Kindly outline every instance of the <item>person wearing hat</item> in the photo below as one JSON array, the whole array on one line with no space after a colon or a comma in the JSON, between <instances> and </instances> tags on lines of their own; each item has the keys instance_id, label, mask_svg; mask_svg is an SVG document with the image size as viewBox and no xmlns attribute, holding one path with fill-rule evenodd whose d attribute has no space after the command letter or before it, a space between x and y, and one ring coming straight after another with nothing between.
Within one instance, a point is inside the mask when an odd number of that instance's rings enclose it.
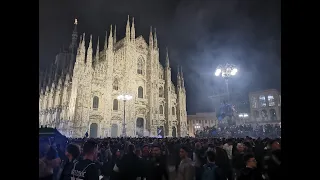
<instances>
[{"instance_id":1,"label":"person wearing hat","mask_svg":"<svg viewBox=\"0 0 320 180\"><path fill-rule=\"evenodd\" d=\"M56 148L50 147L43 158L39 159L39 179L42 180L53 180L53 169L59 166L59 165L61 161L58 155L58 152L54 149Z\"/></svg>"}]
</instances>

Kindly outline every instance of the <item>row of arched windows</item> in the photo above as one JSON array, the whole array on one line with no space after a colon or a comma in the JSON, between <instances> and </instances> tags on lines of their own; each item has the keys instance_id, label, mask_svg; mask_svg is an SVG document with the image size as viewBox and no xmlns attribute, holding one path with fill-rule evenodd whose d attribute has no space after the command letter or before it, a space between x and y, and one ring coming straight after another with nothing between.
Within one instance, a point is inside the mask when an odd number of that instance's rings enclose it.
<instances>
[{"instance_id":1,"label":"row of arched windows","mask_svg":"<svg viewBox=\"0 0 320 180\"><path fill-rule=\"evenodd\" d=\"M160 105L159 107L159 111L160 113L158 114L164 114L164 112L163 105ZM172 107L172 115L175 115L176 114L175 109L176 108Z\"/></svg>"},{"instance_id":2,"label":"row of arched windows","mask_svg":"<svg viewBox=\"0 0 320 180\"><path fill-rule=\"evenodd\" d=\"M254 111L253 116L255 119L260 118L262 120L273 120L271 121L277 120L277 115L275 109L270 109L268 114L267 110L264 109L260 112L256 110ZM269 116L270 114L270 118Z\"/></svg>"},{"instance_id":3,"label":"row of arched windows","mask_svg":"<svg viewBox=\"0 0 320 180\"><path fill-rule=\"evenodd\" d=\"M93 109L96 110L98 109L99 105L99 98L96 96L94 96L93 99ZM113 102L113 110L118 110L119 108L119 103L117 99L114 99ZM143 98L143 90L141 86L139 86L138 91L138 98L140 94L141 98ZM159 109L160 114L164 114L164 109L162 104L161 106L160 104ZM175 109L173 106L172 109L172 115L173 115L177 114L175 113Z\"/></svg>"},{"instance_id":4,"label":"row of arched windows","mask_svg":"<svg viewBox=\"0 0 320 180\"><path fill-rule=\"evenodd\" d=\"M119 83L118 79L115 79L113 83L113 90L119 90ZM143 89L140 85L138 88L138 98L143 98ZM159 97L164 97L164 91L163 87L160 87L159 90Z\"/></svg>"},{"instance_id":5,"label":"row of arched windows","mask_svg":"<svg viewBox=\"0 0 320 180\"><path fill-rule=\"evenodd\" d=\"M94 96L93 99L93 106L92 106L94 110L97 110L99 106L99 98L96 96ZM118 102L118 101L119 100L115 99L113 101L113 110L118 110L118 105L119 107Z\"/></svg>"}]
</instances>

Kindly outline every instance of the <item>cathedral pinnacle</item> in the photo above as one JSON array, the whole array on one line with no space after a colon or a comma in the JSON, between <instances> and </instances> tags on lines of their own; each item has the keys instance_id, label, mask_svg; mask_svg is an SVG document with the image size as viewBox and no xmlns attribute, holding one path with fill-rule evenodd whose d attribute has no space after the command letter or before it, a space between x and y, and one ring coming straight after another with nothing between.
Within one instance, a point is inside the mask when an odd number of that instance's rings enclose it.
<instances>
[{"instance_id":1,"label":"cathedral pinnacle","mask_svg":"<svg viewBox=\"0 0 320 180\"><path fill-rule=\"evenodd\" d=\"M90 35L89 48L92 48L92 34Z\"/></svg>"},{"instance_id":2,"label":"cathedral pinnacle","mask_svg":"<svg viewBox=\"0 0 320 180\"><path fill-rule=\"evenodd\" d=\"M113 50L113 42L112 29L112 24L110 27L110 33L108 41L108 49Z\"/></svg>"},{"instance_id":3,"label":"cathedral pinnacle","mask_svg":"<svg viewBox=\"0 0 320 180\"><path fill-rule=\"evenodd\" d=\"M115 24L113 37L114 45L116 42L116 26Z\"/></svg>"},{"instance_id":4,"label":"cathedral pinnacle","mask_svg":"<svg viewBox=\"0 0 320 180\"><path fill-rule=\"evenodd\" d=\"M157 49L158 47L157 38L156 31L156 27L154 30L154 48Z\"/></svg>"},{"instance_id":5,"label":"cathedral pinnacle","mask_svg":"<svg viewBox=\"0 0 320 180\"><path fill-rule=\"evenodd\" d=\"M180 69L178 65L177 76L177 88L181 88L181 80Z\"/></svg>"},{"instance_id":6,"label":"cathedral pinnacle","mask_svg":"<svg viewBox=\"0 0 320 180\"><path fill-rule=\"evenodd\" d=\"M99 35L98 37L97 43L96 54L96 61L99 60Z\"/></svg>"},{"instance_id":7,"label":"cathedral pinnacle","mask_svg":"<svg viewBox=\"0 0 320 180\"><path fill-rule=\"evenodd\" d=\"M152 50L153 46L153 37L152 30L152 26L150 26L150 30L149 39L149 48L151 48Z\"/></svg>"},{"instance_id":8,"label":"cathedral pinnacle","mask_svg":"<svg viewBox=\"0 0 320 180\"><path fill-rule=\"evenodd\" d=\"M168 52L168 48L166 46L166 67L169 68L170 67L169 58Z\"/></svg>"},{"instance_id":9,"label":"cathedral pinnacle","mask_svg":"<svg viewBox=\"0 0 320 180\"><path fill-rule=\"evenodd\" d=\"M135 37L135 29L134 20L134 16L132 19L131 35L131 39L134 43Z\"/></svg>"},{"instance_id":10,"label":"cathedral pinnacle","mask_svg":"<svg viewBox=\"0 0 320 180\"><path fill-rule=\"evenodd\" d=\"M77 25L78 23L76 18L74 24L75 25L74 28L72 35L72 41L70 45L69 46L69 51L72 53L76 53L77 40L78 36L77 29Z\"/></svg>"},{"instance_id":11,"label":"cathedral pinnacle","mask_svg":"<svg viewBox=\"0 0 320 180\"><path fill-rule=\"evenodd\" d=\"M108 49L107 48L108 42L108 32L106 31L105 41L104 46L104 50Z\"/></svg>"},{"instance_id":12,"label":"cathedral pinnacle","mask_svg":"<svg viewBox=\"0 0 320 180\"><path fill-rule=\"evenodd\" d=\"M83 36L81 43L82 41L82 45L85 49L85 33L83 33L83 35L82 38Z\"/></svg>"},{"instance_id":13,"label":"cathedral pinnacle","mask_svg":"<svg viewBox=\"0 0 320 180\"><path fill-rule=\"evenodd\" d=\"M126 37L127 41L130 41L130 27L129 14L128 16L126 28Z\"/></svg>"}]
</instances>

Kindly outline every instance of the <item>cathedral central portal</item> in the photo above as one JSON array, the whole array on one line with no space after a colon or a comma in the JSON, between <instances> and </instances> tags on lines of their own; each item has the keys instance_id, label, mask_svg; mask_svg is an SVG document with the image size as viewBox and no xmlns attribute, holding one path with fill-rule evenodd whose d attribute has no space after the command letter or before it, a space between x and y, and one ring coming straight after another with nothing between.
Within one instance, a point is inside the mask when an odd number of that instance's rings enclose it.
<instances>
[{"instance_id":1,"label":"cathedral central portal","mask_svg":"<svg viewBox=\"0 0 320 180\"><path fill-rule=\"evenodd\" d=\"M97 138L98 136L98 124L96 123L92 123L90 126L90 136L88 137L93 138Z\"/></svg>"}]
</instances>

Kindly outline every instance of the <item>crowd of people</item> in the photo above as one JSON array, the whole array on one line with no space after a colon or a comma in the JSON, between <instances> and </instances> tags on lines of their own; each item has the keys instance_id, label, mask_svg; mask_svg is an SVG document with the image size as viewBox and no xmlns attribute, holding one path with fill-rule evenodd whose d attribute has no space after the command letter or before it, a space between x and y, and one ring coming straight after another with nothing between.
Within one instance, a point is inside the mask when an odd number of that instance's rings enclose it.
<instances>
[{"instance_id":1,"label":"crowd of people","mask_svg":"<svg viewBox=\"0 0 320 180\"><path fill-rule=\"evenodd\" d=\"M249 137L241 138L193 138L189 137L181 138L153 138L149 137L137 138L131 138L80 139L69 139L66 144L57 144L52 140L41 140L40 144L39 171L39 179L62 180L97 180L101 179L108 180L160 180L164 179L169 180L230 180L260 180L264 179L271 180L275 180L280 179L281 172L280 168L281 160L281 139L259 139L254 139Z\"/></svg>"},{"instance_id":2,"label":"crowd of people","mask_svg":"<svg viewBox=\"0 0 320 180\"><path fill-rule=\"evenodd\" d=\"M242 138L248 136L252 137L271 138L276 138L281 137L281 126L278 124L268 124L252 126L251 124L245 124L243 125L235 125L216 128L214 127L206 127L202 130L197 130L196 133L196 137L233 137Z\"/></svg>"}]
</instances>

